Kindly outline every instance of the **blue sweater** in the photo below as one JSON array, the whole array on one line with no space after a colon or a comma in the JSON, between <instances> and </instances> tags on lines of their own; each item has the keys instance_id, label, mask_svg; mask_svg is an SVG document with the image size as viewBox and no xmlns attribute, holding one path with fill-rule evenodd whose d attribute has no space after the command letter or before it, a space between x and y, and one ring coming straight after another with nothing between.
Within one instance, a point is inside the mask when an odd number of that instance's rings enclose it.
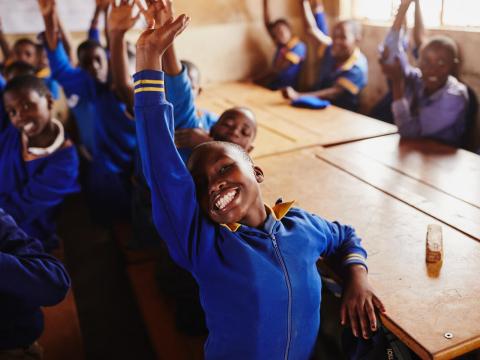
<instances>
[{"instance_id":1,"label":"blue sweater","mask_svg":"<svg viewBox=\"0 0 480 360\"><path fill-rule=\"evenodd\" d=\"M206 314L209 336L205 346L206 359L307 359L313 350L320 323L321 281L315 264L319 257L335 254L342 259L344 265L365 264L366 252L360 245L360 240L351 227L329 222L300 209L292 208L290 203L278 205L269 210L270 214L263 228L259 229L237 224L221 225L213 223L201 211L196 198L195 184L177 151L173 142L174 122L172 105L166 102L162 82L164 73L155 71L143 71L134 75L135 81L150 80L147 85L138 85L135 95L135 108L138 142L143 162L144 172L152 193L153 218L160 236L166 243L173 259L180 265L191 272L199 284L201 301Z\"/></svg>"},{"instance_id":2,"label":"blue sweater","mask_svg":"<svg viewBox=\"0 0 480 360\"><path fill-rule=\"evenodd\" d=\"M58 150L51 155L28 161L23 160L22 151L21 133L11 125L8 125L6 130L0 133L0 172L1 176L0 185L0 207L4 209L17 221L20 227L30 235L42 241L44 247L49 251L58 245L58 240L55 233L55 227L54 214L57 207L67 195L80 191L77 183L79 160L74 146L68 146Z\"/></svg>"},{"instance_id":3,"label":"blue sweater","mask_svg":"<svg viewBox=\"0 0 480 360\"><path fill-rule=\"evenodd\" d=\"M70 286L70 279L62 264L56 259L44 253L41 243L37 240L26 235L15 223L13 219L0 208L0 274L0 336L0 350L25 347L33 343L41 334L43 330L43 317L40 307L54 305L60 302L65 296Z\"/></svg>"}]
</instances>

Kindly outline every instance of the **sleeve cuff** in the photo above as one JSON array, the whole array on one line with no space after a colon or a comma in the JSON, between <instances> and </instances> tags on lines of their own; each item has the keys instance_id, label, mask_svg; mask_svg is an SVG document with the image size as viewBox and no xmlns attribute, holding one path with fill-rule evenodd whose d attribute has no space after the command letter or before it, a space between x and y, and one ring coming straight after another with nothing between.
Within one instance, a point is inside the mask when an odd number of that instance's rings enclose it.
<instances>
[{"instance_id":1,"label":"sleeve cuff","mask_svg":"<svg viewBox=\"0 0 480 360\"><path fill-rule=\"evenodd\" d=\"M398 127L407 121L404 120L409 118L409 108L410 106L407 99L406 98L402 98L392 102L391 109L394 116L395 122Z\"/></svg>"},{"instance_id":2,"label":"sleeve cuff","mask_svg":"<svg viewBox=\"0 0 480 360\"><path fill-rule=\"evenodd\" d=\"M368 268L366 263L366 259L362 254L358 253L352 253L346 256L345 256L341 264L345 267L356 264L364 266L368 273Z\"/></svg>"},{"instance_id":3,"label":"sleeve cuff","mask_svg":"<svg viewBox=\"0 0 480 360\"><path fill-rule=\"evenodd\" d=\"M144 70L134 74L133 79L134 83L135 105L145 106L156 105L165 101L164 73L162 71L148 70Z\"/></svg>"}]
</instances>

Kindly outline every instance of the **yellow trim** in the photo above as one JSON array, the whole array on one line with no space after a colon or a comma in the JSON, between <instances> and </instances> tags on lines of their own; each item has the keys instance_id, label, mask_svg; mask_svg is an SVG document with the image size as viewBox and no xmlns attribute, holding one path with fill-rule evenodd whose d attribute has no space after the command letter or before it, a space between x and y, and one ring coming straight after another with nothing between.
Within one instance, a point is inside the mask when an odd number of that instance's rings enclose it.
<instances>
[{"instance_id":1,"label":"yellow trim","mask_svg":"<svg viewBox=\"0 0 480 360\"><path fill-rule=\"evenodd\" d=\"M366 258L361 255L362 254L355 253L354 253L347 255L344 259L344 261L354 258L361 259L363 261L367 260L365 259Z\"/></svg>"},{"instance_id":2,"label":"yellow trim","mask_svg":"<svg viewBox=\"0 0 480 360\"><path fill-rule=\"evenodd\" d=\"M300 41L301 40L297 37L295 36L293 37L289 40L285 46L289 49L291 49L295 47Z\"/></svg>"},{"instance_id":3,"label":"yellow trim","mask_svg":"<svg viewBox=\"0 0 480 360\"><path fill-rule=\"evenodd\" d=\"M354 95L356 95L358 94L360 90L358 86L356 85L350 80L344 77L341 77L335 82L339 85L344 88L348 91Z\"/></svg>"},{"instance_id":4,"label":"yellow trim","mask_svg":"<svg viewBox=\"0 0 480 360\"><path fill-rule=\"evenodd\" d=\"M45 67L37 72L36 75L37 77L42 79L50 77L51 73L51 71L49 67Z\"/></svg>"},{"instance_id":5,"label":"yellow trim","mask_svg":"<svg viewBox=\"0 0 480 360\"><path fill-rule=\"evenodd\" d=\"M340 69L343 71L347 71L351 69L356 63L360 55L360 51L359 48L355 48L355 49L352 54L342 65Z\"/></svg>"},{"instance_id":6,"label":"yellow trim","mask_svg":"<svg viewBox=\"0 0 480 360\"><path fill-rule=\"evenodd\" d=\"M291 62L291 63L296 64L300 63L301 61L301 57L293 52L290 51L285 54L285 58Z\"/></svg>"},{"instance_id":7,"label":"yellow trim","mask_svg":"<svg viewBox=\"0 0 480 360\"><path fill-rule=\"evenodd\" d=\"M164 84L164 80L139 80L135 82L134 81L134 86L136 86L142 84L155 84L162 85Z\"/></svg>"},{"instance_id":8,"label":"yellow trim","mask_svg":"<svg viewBox=\"0 0 480 360\"><path fill-rule=\"evenodd\" d=\"M235 232L240 228L241 224L237 223L234 223L230 224L221 224L221 226L223 226L230 230L231 232Z\"/></svg>"},{"instance_id":9,"label":"yellow trim","mask_svg":"<svg viewBox=\"0 0 480 360\"><path fill-rule=\"evenodd\" d=\"M145 92L149 91L154 92L165 92L165 90L164 88L148 87L144 87L142 88L138 88L134 90L134 93Z\"/></svg>"}]
</instances>

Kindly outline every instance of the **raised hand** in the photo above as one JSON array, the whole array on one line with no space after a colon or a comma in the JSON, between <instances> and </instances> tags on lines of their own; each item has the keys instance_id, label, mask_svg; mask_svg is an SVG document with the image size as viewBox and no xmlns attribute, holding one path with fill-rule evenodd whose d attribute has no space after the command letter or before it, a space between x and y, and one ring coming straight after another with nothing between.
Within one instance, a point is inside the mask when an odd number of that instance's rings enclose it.
<instances>
[{"instance_id":1,"label":"raised hand","mask_svg":"<svg viewBox=\"0 0 480 360\"><path fill-rule=\"evenodd\" d=\"M56 6L56 1L54 0L38 0L38 3L42 16L46 17L51 15L54 11Z\"/></svg>"},{"instance_id":2,"label":"raised hand","mask_svg":"<svg viewBox=\"0 0 480 360\"><path fill-rule=\"evenodd\" d=\"M115 4L115 0L109 0L112 8L108 17L108 27L109 31L116 31L125 32L132 28L135 24L139 18L141 13L139 11L135 16L133 15L135 3L127 0L121 0L120 4L118 5Z\"/></svg>"},{"instance_id":3,"label":"raised hand","mask_svg":"<svg viewBox=\"0 0 480 360\"><path fill-rule=\"evenodd\" d=\"M110 0L96 0L96 7L100 9L100 10L105 12L107 11L110 4Z\"/></svg>"}]
</instances>

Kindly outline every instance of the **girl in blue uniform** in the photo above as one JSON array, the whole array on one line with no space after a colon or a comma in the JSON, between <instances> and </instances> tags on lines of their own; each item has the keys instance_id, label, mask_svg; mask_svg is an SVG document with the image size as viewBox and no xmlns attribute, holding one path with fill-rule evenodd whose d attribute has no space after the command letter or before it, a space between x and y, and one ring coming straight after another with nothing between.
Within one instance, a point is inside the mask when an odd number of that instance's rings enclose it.
<instances>
[{"instance_id":1,"label":"girl in blue uniform","mask_svg":"<svg viewBox=\"0 0 480 360\"><path fill-rule=\"evenodd\" d=\"M23 230L42 241L46 250L51 250L59 244L55 232L55 210L65 197L80 190L77 182L78 170L78 158L74 145L66 138L62 123L52 117L53 100L43 81L33 76L22 76L12 79L6 86L4 92L4 106L10 121L0 135L0 171L2 178L0 185L0 206L13 216Z\"/></svg>"}]
</instances>

